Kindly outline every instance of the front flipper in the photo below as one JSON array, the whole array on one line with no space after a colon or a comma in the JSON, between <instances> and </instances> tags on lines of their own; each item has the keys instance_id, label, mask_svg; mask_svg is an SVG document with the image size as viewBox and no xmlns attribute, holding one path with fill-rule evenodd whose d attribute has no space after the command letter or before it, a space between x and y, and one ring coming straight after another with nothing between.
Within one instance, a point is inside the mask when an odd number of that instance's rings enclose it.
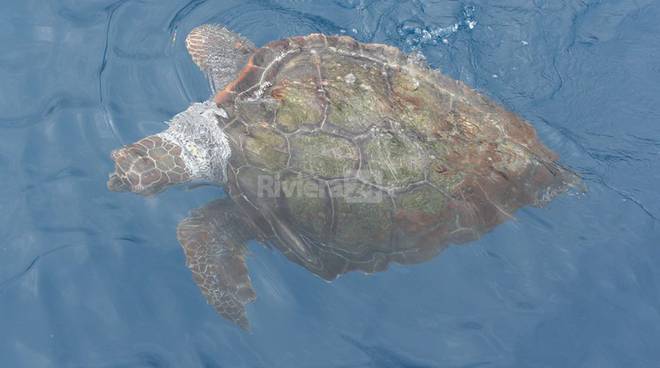
<instances>
[{"instance_id":1,"label":"front flipper","mask_svg":"<svg viewBox=\"0 0 660 368\"><path fill-rule=\"evenodd\" d=\"M210 304L224 317L237 324L244 329L249 329L249 322L246 315L245 305L256 300L256 295L252 288L245 261L246 248L245 243L253 237L248 225L239 214L234 204L227 200L216 200L199 209L193 210L190 216L182 221L177 228L177 237L184 250L187 264L193 274L193 278Z\"/></svg>"},{"instance_id":2,"label":"front flipper","mask_svg":"<svg viewBox=\"0 0 660 368\"><path fill-rule=\"evenodd\" d=\"M211 24L204 24L193 29L186 38L186 47L195 64L203 71L207 74L213 93L216 93L226 87L229 82L236 78L238 73L246 64L250 56L256 48L252 42L236 33L230 31L222 26Z\"/></svg>"}]
</instances>

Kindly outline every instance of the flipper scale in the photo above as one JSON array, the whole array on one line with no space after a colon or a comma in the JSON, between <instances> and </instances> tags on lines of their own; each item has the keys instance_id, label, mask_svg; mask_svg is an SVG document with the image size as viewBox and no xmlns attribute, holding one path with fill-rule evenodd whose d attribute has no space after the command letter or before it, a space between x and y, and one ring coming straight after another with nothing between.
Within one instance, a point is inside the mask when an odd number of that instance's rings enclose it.
<instances>
[{"instance_id":1,"label":"flipper scale","mask_svg":"<svg viewBox=\"0 0 660 368\"><path fill-rule=\"evenodd\" d=\"M245 261L246 250L245 243L250 237L246 224L235 210L233 205L223 200L218 200L192 212L190 216L182 221L177 228L177 237L184 250L187 265L192 271L194 280L208 301L221 315L245 329L249 329L249 324L246 314L245 305L252 302L256 299L256 295L252 287Z\"/></svg>"}]
</instances>

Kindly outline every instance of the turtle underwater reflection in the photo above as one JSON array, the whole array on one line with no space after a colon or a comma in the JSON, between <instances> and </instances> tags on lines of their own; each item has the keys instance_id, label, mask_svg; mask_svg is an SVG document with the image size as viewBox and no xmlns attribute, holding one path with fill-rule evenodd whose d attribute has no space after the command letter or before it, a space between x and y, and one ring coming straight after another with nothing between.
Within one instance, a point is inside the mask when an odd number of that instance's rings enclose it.
<instances>
[{"instance_id":1,"label":"turtle underwater reflection","mask_svg":"<svg viewBox=\"0 0 660 368\"><path fill-rule=\"evenodd\" d=\"M110 190L154 194L173 184L203 178L225 187L229 198L213 202L194 212L179 224L177 234L193 277L207 299L221 315L246 329L250 326L244 305L256 299L245 262L245 243L253 238L273 245L290 259L328 281L350 271L375 272L385 270L390 262L410 264L428 260L449 245L471 241L512 217L517 209L526 205L541 206L580 181L577 176L557 163L558 157L539 141L532 126L462 83L432 70L419 57L411 57L388 45L360 43L349 37L314 34L275 41L257 49L249 41L219 26L203 25L190 32L186 44L193 61L206 72L216 88L213 100L194 104L174 118L167 130L112 153L117 166L108 183Z\"/></svg>"}]
</instances>

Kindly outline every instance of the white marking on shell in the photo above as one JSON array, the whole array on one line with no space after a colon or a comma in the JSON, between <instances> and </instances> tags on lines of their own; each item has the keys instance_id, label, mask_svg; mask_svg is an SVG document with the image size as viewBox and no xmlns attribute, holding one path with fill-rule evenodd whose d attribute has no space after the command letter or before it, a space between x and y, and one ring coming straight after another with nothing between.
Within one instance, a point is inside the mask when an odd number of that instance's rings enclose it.
<instances>
[{"instance_id":1,"label":"white marking on shell","mask_svg":"<svg viewBox=\"0 0 660 368\"><path fill-rule=\"evenodd\" d=\"M353 73L349 73L344 78L344 80L347 84L352 85L354 82L355 84L356 79L355 75Z\"/></svg>"},{"instance_id":2,"label":"white marking on shell","mask_svg":"<svg viewBox=\"0 0 660 368\"><path fill-rule=\"evenodd\" d=\"M253 97L247 99L247 101L254 101L260 99L263 95L266 89L272 86L272 84L270 81L266 81L262 83L259 86L258 90L254 92Z\"/></svg>"}]
</instances>

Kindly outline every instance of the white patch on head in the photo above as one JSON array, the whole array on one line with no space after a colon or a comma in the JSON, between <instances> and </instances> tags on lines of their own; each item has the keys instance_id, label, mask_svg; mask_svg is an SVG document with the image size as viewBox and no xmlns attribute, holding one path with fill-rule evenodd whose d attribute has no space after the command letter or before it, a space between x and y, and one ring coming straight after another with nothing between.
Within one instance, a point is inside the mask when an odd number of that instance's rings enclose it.
<instances>
[{"instance_id":1,"label":"white patch on head","mask_svg":"<svg viewBox=\"0 0 660 368\"><path fill-rule=\"evenodd\" d=\"M194 103L186 110L173 117L169 124L169 128L163 132L156 135L181 147L182 151L181 157L190 176L194 179L199 179L222 183L226 182L226 167L231 154L231 149L227 137L219 125L218 118L228 119L228 113L211 101L200 103Z\"/></svg>"}]
</instances>

